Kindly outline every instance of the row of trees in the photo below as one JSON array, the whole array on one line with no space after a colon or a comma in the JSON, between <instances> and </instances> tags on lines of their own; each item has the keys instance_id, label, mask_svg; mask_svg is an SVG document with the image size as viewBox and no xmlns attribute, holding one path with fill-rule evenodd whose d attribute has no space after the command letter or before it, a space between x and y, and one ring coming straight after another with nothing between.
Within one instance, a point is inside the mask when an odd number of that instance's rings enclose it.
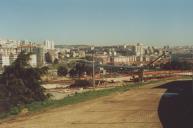
<instances>
[{"instance_id":1,"label":"row of trees","mask_svg":"<svg viewBox=\"0 0 193 128\"><path fill-rule=\"evenodd\" d=\"M75 77L75 76L79 77L85 75L85 74L90 75L92 75L92 66L91 64L81 63L76 63L69 71L68 68L65 66L59 66L57 70L57 74L60 76L66 76L68 73L70 76L71 77ZM97 73L99 71L98 68L95 67Z\"/></svg>"},{"instance_id":2,"label":"row of trees","mask_svg":"<svg viewBox=\"0 0 193 128\"><path fill-rule=\"evenodd\" d=\"M58 69L58 75L61 76L66 76L68 74L72 77L78 76L76 77L78 77L82 76L86 74L88 75L92 75L92 64L85 63L81 62L77 63L75 63L73 67L69 70L68 70L67 66L59 66ZM192 66L192 64L187 62L171 61L173 62L170 62L163 64L160 65L160 69L167 70L191 70ZM122 68L106 68L108 72L123 72L127 73L128 71L128 69ZM95 67L95 73L98 72L99 72L99 68ZM152 70L155 67L151 67Z\"/></svg>"},{"instance_id":3,"label":"row of trees","mask_svg":"<svg viewBox=\"0 0 193 128\"><path fill-rule=\"evenodd\" d=\"M168 70L191 70L192 68L192 64L188 62L173 61L171 62L169 62L165 64L161 64L160 67L161 69Z\"/></svg>"}]
</instances>

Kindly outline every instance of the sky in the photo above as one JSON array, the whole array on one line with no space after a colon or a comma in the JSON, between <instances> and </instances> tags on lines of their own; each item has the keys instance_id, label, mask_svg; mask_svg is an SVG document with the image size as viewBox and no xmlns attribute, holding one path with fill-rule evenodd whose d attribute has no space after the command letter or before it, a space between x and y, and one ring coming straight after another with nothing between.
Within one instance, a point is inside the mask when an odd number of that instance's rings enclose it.
<instances>
[{"instance_id":1,"label":"sky","mask_svg":"<svg viewBox=\"0 0 193 128\"><path fill-rule=\"evenodd\" d=\"M140 42L149 45L189 45L193 44L193 0L0 0L0 38L21 40L42 41L46 39L53 40L58 44L84 44L101 45L124 44Z\"/></svg>"}]
</instances>

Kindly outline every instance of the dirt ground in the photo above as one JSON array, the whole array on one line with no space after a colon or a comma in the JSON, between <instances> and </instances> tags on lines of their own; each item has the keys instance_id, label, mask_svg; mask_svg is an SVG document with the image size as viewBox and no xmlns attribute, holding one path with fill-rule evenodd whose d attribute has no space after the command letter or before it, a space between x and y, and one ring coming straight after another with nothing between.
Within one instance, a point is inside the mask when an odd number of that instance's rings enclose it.
<instances>
[{"instance_id":1,"label":"dirt ground","mask_svg":"<svg viewBox=\"0 0 193 128\"><path fill-rule=\"evenodd\" d=\"M122 93L117 93L109 96L103 97L93 100L88 101L73 105L66 106L49 110L37 114L22 116L6 121L0 123L0 128L163 128L159 118L158 111L159 103L162 95L165 93L166 89L162 88L152 88L167 82L166 80L165 82L161 82L156 84L152 84L138 88Z\"/></svg>"}]
</instances>

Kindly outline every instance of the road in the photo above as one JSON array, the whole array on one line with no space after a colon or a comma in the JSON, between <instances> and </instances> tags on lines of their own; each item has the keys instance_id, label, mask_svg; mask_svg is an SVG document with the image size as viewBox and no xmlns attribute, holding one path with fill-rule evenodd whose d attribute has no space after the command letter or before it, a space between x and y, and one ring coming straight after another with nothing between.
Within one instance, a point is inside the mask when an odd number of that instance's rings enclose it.
<instances>
[{"instance_id":1,"label":"road","mask_svg":"<svg viewBox=\"0 0 193 128\"><path fill-rule=\"evenodd\" d=\"M36 114L30 115L20 116L14 119L2 122L0 125L0 128L163 128L158 112L159 105L162 95L168 90L165 88L153 88L158 86L167 82L167 81L155 84L151 84L122 93L118 93L108 96L80 103L74 105L70 105L50 110Z\"/></svg>"}]
</instances>

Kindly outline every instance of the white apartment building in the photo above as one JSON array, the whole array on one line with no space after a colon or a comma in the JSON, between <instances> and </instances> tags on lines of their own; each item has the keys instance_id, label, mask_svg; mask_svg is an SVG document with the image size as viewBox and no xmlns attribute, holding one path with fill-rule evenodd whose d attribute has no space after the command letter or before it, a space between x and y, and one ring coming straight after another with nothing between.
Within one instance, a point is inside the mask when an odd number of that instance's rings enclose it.
<instances>
[{"instance_id":1,"label":"white apartment building","mask_svg":"<svg viewBox=\"0 0 193 128\"><path fill-rule=\"evenodd\" d=\"M119 56L117 57L113 57L113 60L112 60L114 64L131 64L137 61L137 60L136 56Z\"/></svg>"},{"instance_id":2,"label":"white apartment building","mask_svg":"<svg viewBox=\"0 0 193 128\"><path fill-rule=\"evenodd\" d=\"M144 55L144 48L143 44L138 43L138 44L134 46L134 51L136 56L140 56Z\"/></svg>"},{"instance_id":3,"label":"white apartment building","mask_svg":"<svg viewBox=\"0 0 193 128\"><path fill-rule=\"evenodd\" d=\"M0 67L9 66L10 64L10 60L8 55L6 55L0 54Z\"/></svg>"},{"instance_id":4,"label":"white apartment building","mask_svg":"<svg viewBox=\"0 0 193 128\"><path fill-rule=\"evenodd\" d=\"M0 54L0 67L3 68L4 66L8 66L12 64L15 60L17 57L16 55L9 55L11 56L8 55ZM37 55L35 54L34 54L30 55L30 57L29 64L33 67L37 67Z\"/></svg>"},{"instance_id":5,"label":"white apartment building","mask_svg":"<svg viewBox=\"0 0 193 128\"><path fill-rule=\"evenodd\" d=\"M44 43L44 48L48 50L54 50L55 46L54 45L54 41L45 40Z\"/></svg>"},{"instance_id":6,"label":"white apartment building","mask_svg":"<svg viewBox=\"0 0 193 128\"><path fill-rule=\"evenodd\" d=\"M33 67L37 67L37 55L35 54L31 54L30 57L29 64Z\"/></svg>"}]
</instances>

